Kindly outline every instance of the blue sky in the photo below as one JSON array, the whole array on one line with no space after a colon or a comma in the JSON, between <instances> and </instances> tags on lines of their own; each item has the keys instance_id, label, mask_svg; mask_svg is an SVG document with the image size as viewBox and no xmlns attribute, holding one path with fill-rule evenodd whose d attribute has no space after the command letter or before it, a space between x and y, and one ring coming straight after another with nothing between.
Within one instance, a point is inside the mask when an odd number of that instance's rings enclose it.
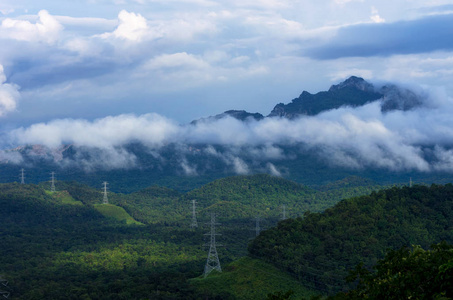
<instances>
[{"instance_id":1,"label":"blue sky","mask_svg":"<svg viewBox=\"0 0 453 300\"><path fill-rule=\"evenodd\" d=\"M154 112L183 123L230 109L242 109L267 115L276 103L289 101L305 90L316 92L325 89L350 75L362 76L369 80L394 81L443 87L452 95L453 1L391 1L339 0L305 1L267 0L254 1L166 0L93 0L59 1L3 0L0 4L0 56L2 92L0 100L0 110L3 127L28 125L58 118L98 118L125 113L141 114Z\"/></svg>"},{"instance_id":2,"label":"blue sky","mask_svg":"<svg viewBox=\"0 0 453 300\"><path fill-rule=\"evenodd\" d=\"M289 133L284 139L308 143L315 139L332 155L339 148L367 153L366 145L375 149L381 141L389 151L397 153L393 162L405 168L428 169L420 153L420 144L437 145L440 158L453 168L453 159L444 144L453 140L453 134L449 130L453 125L449 114L453 92L453 1L433 0L320 0L316 1L270 0L86 0L68 1L0 0L0 132L3 148L30 143L54 146L63 143L110 147L137 140L153 145L179 140L209 142L203 134L220 144L229 139L233 145L246 142L270 145L277 141L278 131L289 127L300 128L301 124L314 130L325 125L325 136L315 137L306 131L301 135ZM290 102L304 90L314 93L326 89L352 75L361 76L372 82L395 82L431 93L429 110L384 116L374 107L362 110L337 110L317 119L307 118L296 124L267 121L245 128L231 120L208 128L184 129L178 126L199 118L217 114L230 109L242 109L267 115L278 102ZM361 143L341 145L334 128L345 133L343 141L351 136L361 136ZM402 157L416 157L409 164L401 163ZM142 134L145 127L155 135ZM388 138L394 138L394 145L385 143Z\"/></svg>"}]
</instances>

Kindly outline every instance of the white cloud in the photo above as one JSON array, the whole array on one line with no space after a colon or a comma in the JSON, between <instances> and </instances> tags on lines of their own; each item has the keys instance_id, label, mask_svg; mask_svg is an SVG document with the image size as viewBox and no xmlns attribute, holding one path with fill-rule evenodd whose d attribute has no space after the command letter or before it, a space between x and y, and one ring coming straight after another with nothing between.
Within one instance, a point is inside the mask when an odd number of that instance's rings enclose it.
<instances>
[{"instance_id":1,"label":"white cloud","mask_svg":"<svg viewBox=\"0 0 453 300\"><path fill-rule=\"evenodd\" d=\"M381 18L378 11L375 7L373 7L371 8L372 12L372 16L370 17L373 22L376 23L384 23L385 21L385 19Z\"/></svg>"},{"instance_id":2,"label":"white cloud","mask_svg":"<svg viewBox=\"0 0 453 300\"><path fill-rule=\"evenodd\" d=\"M6 83L6 77L4 73L4 69L2 65L0 65L0 118L9 112L10 112L15 110L20 96L17 85Z\"/></svg>"},{"instance_id":3,"label":"white cloud","mask_svg":"<svg viewBox=\"0 0 453 300\"><path fill-rule=\"evenodd\" d=\"M133 12L130 13L123 9L118 16L119 26L111 33L106 33L100 36L107 39L112 36L116 38L127 40L135 42L139 42L143 40L149 31L147 21L142 15L133 13Z\"/></svg>"},{"instance_id":4,"label":"white cloud","mask_svg":"<svg viewBox=\"0 0 453 300\"><path fill-rule=\"evenodd\" d=\"M23 144L42 144L49 147L56 147L62 144L73 144L81 146L104 148L110 148L137 141L141 141L150 147L158 147L178 139L173 135L178 135L180 129L173 122L165 118L155 114L145 114L137 117L133 115L121 115L114 117L108 117L90 122L83 120L77 120L67 119L55 120L46 124L42 123L35 124L27 128L21 128L13 131L12 135L17 142Z\"/></svg>"},{"instance_id":5,"label":"white cloud","mask_svg":"<svg viewBox=\"0 0 453 300\"><path fill-rule=\"evenodd\" d=\"M200 58L194 55L188 54L185 51L181 53L169 54L164 54L154 58L149 61L145 66L145 68L155 69L170 68L187 68L204 69L209 68L209 64L204 61Z\"/></svg>"},{"instance_id":6,"label":"white cloud","mask_svg":"<svg viewBox=\"0 0 453 300\"><path fill-rule=\"evenodd\" d=\"M55 147L63 143L70 143L78 146L95 147L103 149L115 149L131 142L140 142L155 150L171 143L219 145L232 148L232 152L220 153L212 147L204 148L204 153L221 159L238 174L246 174L250 172L250 167L236 149L243 149L252 158L272 161L286 159L278 145L300 145L319 150L321 155L331 163L355 168L372 167L394 170L408 170L429 171L435 168L425 160L421 145L453 146L453 124L450 117L452 112L448 102L441 108L427 108L405 112L398 111L382 114L378 101L359 108L342 108L329 111L314 117L304 117L294 120L271 118L245 123L232 118L225 118L210 122L201 122L196 125L180 126L167 119L157 115L123 115L96 120L92 122L81 120L59 120L44 124L36 124L28 128L19 129L13 132L16 142L38 144ZM181 167L188 174L195 174L197 168L182 159ZM447 159L444 152L438 151L437 155L443 162ZM269 165L267 170L277 175L278 170Z\"/></svg>"},{"instance_id":7,"label":"white cloud","mask_svg":"<svg viewBox=\"0 0 453 300\"><path fill-rule=\"evenodd\" d=\"M246 175L250 173L250 170L248 166L243 160L238 157L236 157L233 160L233 164L235 174Z\"/></svg>"},{"instance_id":8,"label":"white cloud","mask_svg":"<svg viewBox=\"0 0 453 300\"><path fill-rule=\"evenodd\" d=\"M34 24L28 21L14 19L8 18L3 20L0 27L0 37L30 42L44 42L50 44L54 44L58 39L64 27L51 15L45 10L41 10L38 14L38 21Z\"/></svg>"},{"instance_id":9,"label":"white cloud","mask_svg":"<svg viewBox=\"0 0 453 300\"><path fill-rule=\"evenodd\" d=\"M271 163L268 163L267 166L271 175L281 177L282 175L280 171Z\"/></svg>"}]
</instances>

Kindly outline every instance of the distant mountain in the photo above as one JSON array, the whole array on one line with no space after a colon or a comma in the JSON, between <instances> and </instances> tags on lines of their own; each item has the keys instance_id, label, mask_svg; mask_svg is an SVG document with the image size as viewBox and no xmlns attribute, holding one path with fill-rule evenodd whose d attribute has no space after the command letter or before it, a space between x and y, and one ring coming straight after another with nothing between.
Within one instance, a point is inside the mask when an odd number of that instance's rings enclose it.
<instances>
[{"instance_id":1,"label":"distant mountain","mask_svg":"<svg viewBox=\"0 0 453 300\"><path fill-rule=\"evenodd\" d=\"M283 144L273 141L256 141L252 138L238 143L229 143L229 139L235 137L236 131L231 135L219 140L214 137L210 143L210 136L201 142L186 140L181 135L181 142L173 140L158 146L152 146L137 142L104 148L73 145L62 145L52 148L39 145L25 145L0 152L0 182L19 181L20 169L25 168L25 183L36 183L49 180L51 172L55 172L58 180L75 180L100 189L102 181L109 181L112 191L130 193L155 184L185 192L201 186L216 179L234 175L248 175L260 173L275 175L314 187L354 175L374 180L379 184L387 184L391 182L408 182L410 176L416 182L435 183L445 183L453 180L453 175L447 172L420 172L409 169L402 169L397 172L367 165L362 168L351 167L335 158L335 162L327 158L322 147L308 147L302 143L293 144L283 140ZM329 91L324 91L314 94L304 91L299 97L286 104L277 104L270 114L266 117L259 113L252 113L242 110L229 110L217 115L193 121L188 127L206 124L227 118L233 118L247 124L251 121L270 120L274 117L279 117L292 119L302 116L311 116L344 106L356 107L372 102L378 102L383 112L414 109L424 104L424 95L392 84L376 87L362 78L353 76L346 80L330 87ZM272 136L285 135L284 131L292 129L282 127L279 132L274 131ZM427 148L426 160L434 159ZM272 131L271 124L264 129ZM356 162L361 167L361 160Z\"/></svg>"},{"instance_id":2,"label":"distant mountain","mask_svg":"<svg viewBox=\"0 0 453 300\"><path fill-rule=\"evenodd\" d=\"M394 110L408 110L421 105L423 98L412 91L393 85L386 85L380 88L376 88L370 83L359 77L351 76L350 78L336 85L332 85L328 91L324 91L314 94L305 91L297 98L293 99L289 104L278 103L267 117L284 117L292 119L302 115L307 115L312 116L328 110L339 108L345 106L358 107L374 101L382 100L381 108L383 112Z\"/></svg>"},{"instance_id":3,"label":"distant mountain","mask_svg":"<svg viewBox=\"0 0 453 300\"><path fill-rule=\"evenodd\" d=\"M263 119L264 117L262 114L258 113L251 113L247 112L244 110L229 110L217 115L199 119L191 122L192 125L198 124L201 122L207 122L216 121L227 117L231 117L241 121L255 120L258 121Z\"/></svg>"}]
</instances>

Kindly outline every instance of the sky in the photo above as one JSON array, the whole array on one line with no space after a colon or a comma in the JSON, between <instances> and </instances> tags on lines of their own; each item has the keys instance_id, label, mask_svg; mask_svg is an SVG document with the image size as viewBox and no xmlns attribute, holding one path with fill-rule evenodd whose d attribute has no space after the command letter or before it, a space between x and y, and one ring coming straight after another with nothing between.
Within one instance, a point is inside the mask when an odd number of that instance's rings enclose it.
<instances>
[{"instance_id":1,"label":"sky","mask_svg":"<svg viewBox=\"0 0 453 300\"><path fill-rule=\"evenodd\" d=\"M295 141L318 144L331 157L340 157L343 163L350 161L345 152L365 156L371 149L382 152L368 163L394 168L432 169L423 158L422 147L428 144L436 147L439 159L453 165L447 143L453 140L450 117L453 91L453 1L437 0L320 0L316 1L272 0L74 0L68 1L0 0L0 148L32 143L53 146L63 143L72 143L97 147L117 147L131 141L139 140L153 147L172 141L196 141L235 144L270 145L279 142L291 143ZM206 128L186 128L190 121L232 109L268 114L278 102L288 103L304 90L314 93L327 89L352 75L360 76L373 83L394 82L430 95L422 110L384 115L373 105L364 109L339 109L315 118L303 118L292 123L286 120L268 120L247 125L238 124L233 120L219 122ZM348 137L356 137L368 142L343 144ZM279 138L277 129L285 131L290 131ZM314 128L312 133L300 128ZM388 152L395 154L386 160Z\"/></svg>"}]
</instances>

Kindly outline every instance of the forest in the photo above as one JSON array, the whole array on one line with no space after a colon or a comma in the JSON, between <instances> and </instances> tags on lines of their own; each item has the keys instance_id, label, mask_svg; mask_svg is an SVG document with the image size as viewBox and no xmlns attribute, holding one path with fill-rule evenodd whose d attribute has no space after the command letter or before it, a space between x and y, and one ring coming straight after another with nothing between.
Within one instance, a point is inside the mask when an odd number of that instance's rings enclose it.
<instances>
[{"instance_id":1,"label":"forest","mask_svg":"<svg viewBox=\"0 0 453 300\"><path fill-rule=\"evenodd\" d=\"M102 191L77 182L56 181L56 192L51 192L49 182L43 182L38 185L13 183L0 184L0 217L1 221L0 278L9 281L0 290L9 293L11 299L281 299L299 299L315 297L365 297L379 293L371 284L378 279L385 282L383 266L388 266L387 260L405 256L442 254L440 259L436 258L431 263L442 269L436 282L439 287L430 294L451 296L451 286L444 287L452 272L452 206L453 188L452 184L408 187L383 187L355 176L314 189L281 178L265 175L224 177L185 193L158 186L153 186L128 194L108 193L109 204L102 204ZM219 224L218 251L223 273L214 272L206 278L202 276L207 254L206 239L208 216L212 212L217 213ZM199 227L191 228L193 199L197 204L196 216ZM286 218L282 220L282 205L286 207ZM261 221L258 237L256 227L258 217Z\"/></svg>"}]
</instances>

